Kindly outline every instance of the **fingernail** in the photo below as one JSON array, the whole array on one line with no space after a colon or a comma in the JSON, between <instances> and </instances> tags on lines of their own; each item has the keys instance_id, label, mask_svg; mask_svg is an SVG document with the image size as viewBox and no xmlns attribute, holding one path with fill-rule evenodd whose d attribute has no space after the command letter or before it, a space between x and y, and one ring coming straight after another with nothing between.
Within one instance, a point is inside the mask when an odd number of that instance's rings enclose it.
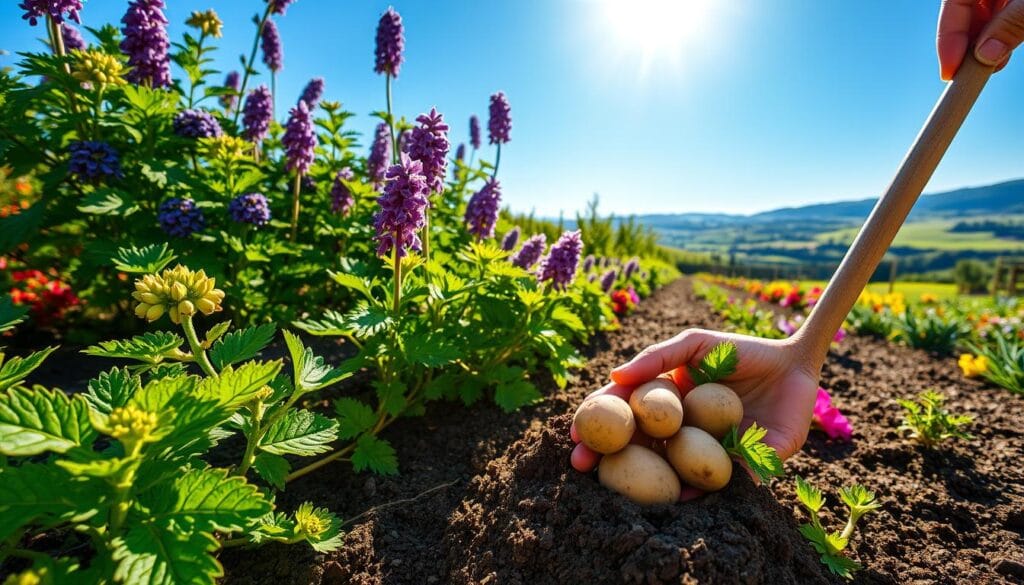
<instances>
[{"instance_id":1,"label":"fingernail","mask_svg":"<svg viewBox=\"0 0 1024 585\"><path fill-rule=\"evenodd\" d=\"M1003 42L994 38L990 38L977 47L975 54L978 60L984 64L992 66L996 65L1004 59L1009 51L1009 47Z\"/></svg>"}]
</instances>

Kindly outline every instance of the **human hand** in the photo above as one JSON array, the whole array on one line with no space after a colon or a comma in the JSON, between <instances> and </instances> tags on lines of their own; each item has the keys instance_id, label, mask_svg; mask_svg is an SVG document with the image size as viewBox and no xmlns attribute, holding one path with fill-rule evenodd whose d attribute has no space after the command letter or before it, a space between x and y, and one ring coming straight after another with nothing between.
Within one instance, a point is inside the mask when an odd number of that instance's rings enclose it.
<instances>
[{"instance_id":1,"label":"human hand","mask_svg":"<svg viewBox=\"0 0 1024 585\"><path fill-rule=\"evenodd\" d=\"M974 42L974 57L983 64L1002 69L1010 59L1010 52L1024 41L1024 0L943 0L940 12L936 42L942 80L951 80L961 64L969 48Z\"/></svg>"},{"instance_id":2,"label":"human hand","mask_svg":"<svg viewBox=\"0 0 1024 585\"><path fill-rule=\"evenodd\" d=\"M634 388L668 372L684 395L694 387L686 366L695 365L717 344L730 340L737 346L739 360L736 372L721 381L735 391L745 405L741 431L755 421L768 431L764 442L775 449L781 459L785 460L801 448L807 437L817 393L820 363L816 363L813 354L793 338L786 340L770 340L698 329L690 329L668 340L648 347L627 363L615 369L611 374L613 382L589 395L587 399L602 394L612 394L627 401ZM581 443L574 426L571 431L573 441L577 443L572 453L571 464L578 471L589 472L597 466L601 456ZM632 440L636 443L649 445L653 441L638 431ZM700 494L696 489L684 490L683 499L688 499Z\"/></svg>"}]
</instances>

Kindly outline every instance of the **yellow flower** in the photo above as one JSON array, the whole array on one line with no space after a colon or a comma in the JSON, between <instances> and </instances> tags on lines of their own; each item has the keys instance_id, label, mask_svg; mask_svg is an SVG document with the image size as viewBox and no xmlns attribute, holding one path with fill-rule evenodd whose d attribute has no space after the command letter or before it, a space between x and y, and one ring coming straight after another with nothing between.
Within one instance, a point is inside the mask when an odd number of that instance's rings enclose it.
<instances>
[{"instance_id":1,"label":"yellow flower","mask_svg":"<svg viewBox=\"0 0 1024 585\"><path fill-rule=\"evenodd\" d=\"M135 281L136 290L132 295L137 302L134 314L151 322L158 319L166 312L174 324L180 324L182 318L190 317L198 311L207 316L219 310L225 294L222 290L215 288L215 279L207 276L203 270L195 272L180 264L172 269L166 269L159 275L149 274Z\"/></svg>"},{"instance_id":2,"label":"yellow flower","mask_svg":"<svg viewBox=\"0 0 1024 585\"><path fill-rule=\"evenodd\" d=\"M920 296L920 302L924 304L933 304L938 302L938 296L932 293L922 293Z\"/></svg>"},{"instance_id":3,"label":"yellow flower","mask_svg":"<svg viewBox=\"0 0 1024 585\"><path fill-rule=\"evenodd\" d=\"M202 156L209 160L218 160L226 163L230 163L245 157L247 152L251 146L248 142L241 138L224 135L223 136L203 138L199 142L199 151Z\"/></svg>"},{"instance_id":4,"label":"yellow flower","mask_svg":"<svg viewBox=\"0 0 1024 585\"><path fill-rule=\"evenodd\" d=\"M125 71L122 63L116 57L97 50L84 51L80 50L75 50L71 53L74 60L72 67L72 76L80 82L94 84L99 86L110 85L122 85L126 83L123 77Z\"/></svg>"},{"instance_id":5,"label":"yellow flower","mask_svg":"<svg viewBox=\"0 0 1024 585\"><path fill-rule=\"evenodd\" d=\"M311 503L305 502L299 506L295 513L295 520L298 531L313 538L317 538L324 534L331 526L331 519L327 510L322 508L314 508Z\"/></svg>"},{"instance_id":6,"label":"yellow flower","mask_svg":"<svg viewBox=\"0 0 1024 585\"><path fill-rule=\"evenodd\" d=\"M204 12L192 11L190 18L186 20L186 24L201 31L203 34L219 38L222 36L222 26L223 24L221 20L213 9L209 9Z\"/></svg>"},{"instance_id":7,"label":"yellow flower","mask_svg":"<svg viewBox=\"0 0 1024 585\"><path fill-rule=\"evenodd\" d=\"M958 363L965 377L972 378L980 375L986 372L989 366L989 362L986 356L975 356L965 353L960 356Z\"/></svg>"},{"instance_id":8,"label":"yellow flower","mask_svg":"<svg viewBox=\"0 0 1024 585\"><path fill-rule=\"evenodd\" d=\"M8 576L3 583L5 585L39 585L42 581L42 572L37 572L33 570L28 570L21 573Z\"/></svg>"},{"instance_id":9,"label":"yellow flower","mask_svg":"<svg viewBox=\"0 0 1024 585\"><path fill-rule=\"evenodd\" d=\"M115 408L109 416L105 432L111 436L125 443L139 443L153 440L152 434L158 423L157 414L142 410L132 404L127 406Z\"/></svg>"}]
</instances>

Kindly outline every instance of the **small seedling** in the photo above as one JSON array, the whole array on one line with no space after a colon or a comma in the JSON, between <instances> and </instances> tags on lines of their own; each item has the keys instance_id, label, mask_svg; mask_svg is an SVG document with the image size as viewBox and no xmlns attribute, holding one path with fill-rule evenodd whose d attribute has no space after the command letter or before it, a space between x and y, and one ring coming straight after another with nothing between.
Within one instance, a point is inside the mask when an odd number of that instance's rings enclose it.
<instances>
[{"instance_id":1,"label":"small seedling","mask_svg":"<svg viewBox=\"0 0 1024 585\"><path fill-rule=\"evenodd\" d=\"M733 374L738 364L738 348L733 342L723 342L714 346L704 357L696 367L688 366L690 377L695 385L699 385L712 382L716 382Z\"/></svg>"},{"instance_id":2,"label":"small seedling","mask_svg":"<svg viewBox=\"0 0 1024 585\"><path fill-rule=\"evenodd\" d=\"M959 427L972 423L973 417L966 415L954 415L944 408L945 396L932 391L925 391L920 394L916 401L908 400L897 401L905 410L903 421L899 428L900 431L910 431L910 437L929 447L936 445L950 438L957 438L970 441L974 437Z\"/></svg>"},{"instance_id":3,"label":"small seedling","mask_svg":"<svg viewBox=\"0 0 1024 585\"><path fill-rule=\"evenodd\" d=\"M772 477L783 475L782 462L775 449L763 442L768 430L759 426L755 422L739 437L738 428L734 426L722 441L723 446L729 455L740 459L745 462L751 471L763 482L767 481Z\"/></svg>"},{"instance_id":4,"label":"small seedling","mask_svg":"<svg viewBox=\"0 0 1024 585\"><path fill-rule=\"evenodd\" d=\"M858 484L840 489L840 498L849 510L848 522L842 531L826 532L820 522L818 514L826 501L821 491L798 476L795 481L797 497L809 513L812 522L803 524L799 527L800 533L807 539L819 554L821 562L833 573L847 579L852 579L854 573L863 567L844 554L859 518L880 508L880 504L876 502L875 494Z\"/></svg>"}]
</instances>

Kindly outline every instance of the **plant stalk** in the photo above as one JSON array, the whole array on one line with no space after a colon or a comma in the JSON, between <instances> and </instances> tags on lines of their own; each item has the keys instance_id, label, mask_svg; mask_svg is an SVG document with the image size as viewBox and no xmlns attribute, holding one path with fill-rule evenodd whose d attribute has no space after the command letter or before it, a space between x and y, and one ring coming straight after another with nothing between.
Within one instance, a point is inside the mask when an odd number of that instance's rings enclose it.
<instances>
[{"instance_id":1,"label":"plant stalk","mask_svg":"<svg viewBox=\"0 0 1024 585\"><path fill-rule=\"evenodd\" d=\"M293 200L290 242L295 242L296 240L300 210L300 196L302 172L297 170L293 186Z\"/></svg>"},{"instance_id":2,"label":"plant stalk","mask_svg":"<svg viewBox=\"0 0 1024 585\"><path fill-rule=\"evenodd\" d=\"M186 339L190 347L196 361L205 374L214 379L219 379L219 376L209 360L205 350L199 340L195 330L191 315L181 318L181 325L185 334Z\"/></svg>"},{"instance_id":3,"label":"plant stalk","mask_svg":"<svg viewBox=\"0 0 1024 585\"><path fill-rule=\"evenodd\" d=\"M269 1L263 17L258 21L258 26L249 57L245 64L242 81L240 85L239 92L240 100L244 96L247 85L254 63L259 44L265 24L271 13L274 3ZM239 116L241 112L241 108L236 108L233 120L234 124L237 125Z\"/></svg>"}]
</instances>

